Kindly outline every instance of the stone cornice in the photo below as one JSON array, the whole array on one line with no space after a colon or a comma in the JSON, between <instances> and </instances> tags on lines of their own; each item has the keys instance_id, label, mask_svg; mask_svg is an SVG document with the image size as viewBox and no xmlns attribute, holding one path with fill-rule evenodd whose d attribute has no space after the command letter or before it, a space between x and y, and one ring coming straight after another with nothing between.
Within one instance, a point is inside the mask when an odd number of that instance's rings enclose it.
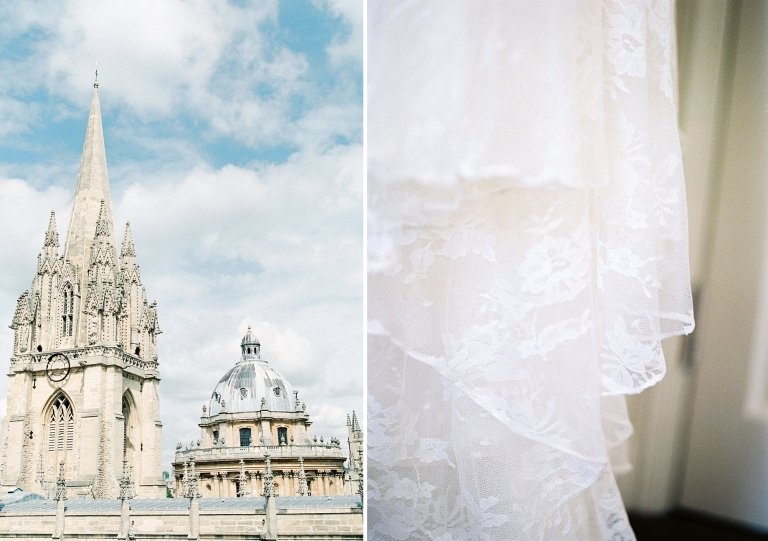
<instances>
[{"instance_id":1,"label":"stone cornice","mask_svg":"<svg viewBox=\"0 0 768 541\"><path fill-rule=\"evenodd\" d=\"M268 454L272 460L287 458L297 459L301 457L305 459L314 458L347 459L343 454L340 446L329 444L317 444L313 445L290 445L272 446L266 445L246 447L225 447L197 448L181 450L177 450L175 456L175 463L182 463L187 460L193 460L197 462L201 462L238 459L263 460L264 454Z\"/></svg>"},{"instance_id":2,"label":"stone cornice","mask_svg":"<svg viewBox=\"0 0 768 541\"><path fill-rule=\"evenodd\" d=\"M118 366L122 368L133 367L141 371L145 378L158 377L158 361L143 360L136 356L126 352L121 348L114 346L94 345L80 348L62 349L49 352L34 352L12 355L10 362L11 372L31 371L36 372L45 372L47 360L52 353L64 353L69 357L73 370L81 367L101 365L106 366Z\"/></svg>"},{"instance_id":3,"label":"stone cornice","mask_svg":"<svg viewBox=\"0 0 768 541\"><path fill-rule=\"evenodd\" d=\"M198 426L202 427L219 424L224 422L239 421L253 421L270 420L291 422L292 421L300 421L307 426L313 424L309 419L309 414L304 411L296 411L292 412L280 411L276 411L265 409L255 411L231 413L223 412L218 413L212 416L201 416Z\"/></svg>"}]
</instances>

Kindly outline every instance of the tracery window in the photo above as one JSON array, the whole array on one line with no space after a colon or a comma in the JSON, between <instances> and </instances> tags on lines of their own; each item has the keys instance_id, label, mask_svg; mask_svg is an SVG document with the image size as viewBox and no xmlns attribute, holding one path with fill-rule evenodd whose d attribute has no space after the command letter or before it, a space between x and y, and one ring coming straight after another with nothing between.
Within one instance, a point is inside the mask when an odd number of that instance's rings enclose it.
<instances>
[{"instance_id":1,"label":"tracery window","mask_svg":"<svg viewBox=\"0 0 768 541\"><path fill-rule=\"evenodd\" d=\"M47 417L48 423L48 451L53 452L73 449L74 435L74 412L68 399L61 393L54 401L50 409L50 413Z\"/></svg>"}]
</instances>

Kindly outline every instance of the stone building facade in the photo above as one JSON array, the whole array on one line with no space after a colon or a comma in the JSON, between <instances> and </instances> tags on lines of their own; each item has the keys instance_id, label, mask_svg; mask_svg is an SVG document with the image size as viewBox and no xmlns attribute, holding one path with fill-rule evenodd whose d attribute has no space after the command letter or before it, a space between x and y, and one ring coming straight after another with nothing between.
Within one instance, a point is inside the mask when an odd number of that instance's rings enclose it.
<instances>
[{"instance_id":1,"label":"stone building facade","mask_svg":"<svg viewBox=\"0 0 768 541\"><path fill-rule=\"evenodd\" d=\"M261 344L249 327L240 344L241 358L217 383L209 400L202 408L200 441L185 448L178 444L173 466L177 495L181 489L185 467L194 462L201 497L235 497L263 493L264 487L265 457L269 457L274 478L274 491L277 496L332 496L356 494L359 475L345 468L345 457L339 439L313 436L310 430L311 421L305 405L299 398L297 390L272 366L261 355ZM361 449L362 431L349 436ZM348 422L348 431L352 430L351 418ZM359 464L350 460L350 467ZM353 415L358 430L357 418Z\"/></svg>"},{"instance_id":2,"label":"stone building facade","mask_svg":"<svg viewBox=\"0 0 768 541\"><path fill-rule=\"evenodd\" d=\"M112 499L118 494L123 458L127 459L140 497L160 497L166 492L162 474L162 427L159 414L159 383L156 335L160 333L155 302L149 303L141 279L129 224L125 229L119 253L114 236L110 194L100 108L98 82L94 86L72 212L62 253L54 213L50 217L32 286L19 297L11 325L14 332L13 352L10 362L6 416L3 422L0 463L0 486L6 490L15 486L48 495L52 488L59 466L63 462L70 495Z\"/></svg>"}]
</instances>

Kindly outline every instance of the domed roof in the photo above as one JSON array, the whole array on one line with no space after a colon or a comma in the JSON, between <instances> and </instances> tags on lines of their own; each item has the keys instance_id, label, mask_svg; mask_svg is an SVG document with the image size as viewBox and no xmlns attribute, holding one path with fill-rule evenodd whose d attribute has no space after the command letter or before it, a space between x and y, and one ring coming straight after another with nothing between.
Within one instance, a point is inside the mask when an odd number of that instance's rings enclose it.
<instances>
[{"instance_id":1,"label":"domed roof","mask_svg":"<svg viewBox=\"0 0 768 541\"><path fill-rule=\"evenodd\" d=\"M290 383L264 360L260 357L260 344L249 327L241 342L242 358L220 379L211 396L207 415L212 416L221 413L232 413L255 412L263 410L290 412L296 411L296 396Z\"/></svg>"}]
</instances>

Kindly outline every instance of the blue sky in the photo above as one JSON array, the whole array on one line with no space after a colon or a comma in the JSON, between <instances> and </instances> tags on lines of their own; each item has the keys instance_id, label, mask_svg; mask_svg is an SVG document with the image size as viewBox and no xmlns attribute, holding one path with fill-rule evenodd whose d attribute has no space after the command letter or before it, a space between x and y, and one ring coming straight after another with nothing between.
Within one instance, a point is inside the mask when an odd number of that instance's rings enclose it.
<instances>
[{"instance_id":1,"label":"blue sky","mask_svg":"<svg viewBox=\"0 0 768 541\"><path fill-rule=\"evenodd\" d=\"M126 2L67 1L0 4L0 240L0 366L8 367L12 336L9 328L16 298L31 285L50 210L56 210L61 241L65 235L84 136L95 66L98 61L101 102L117 237L129 219L148 296L157 300L160 322L161 415L164 422L164 468L169 465L176 442L198 439L200 408L223 373L239 358L239 340L249 322L261 339L264 356L297 387L315 421L313 432L346 440L344 415L353 409L361 413L363 400L362 93L362 2L358 0L289 0L282 2L140 1ZM5 398L7 381L1 377L0 397Z\"/></svg>"}]
</instances>

